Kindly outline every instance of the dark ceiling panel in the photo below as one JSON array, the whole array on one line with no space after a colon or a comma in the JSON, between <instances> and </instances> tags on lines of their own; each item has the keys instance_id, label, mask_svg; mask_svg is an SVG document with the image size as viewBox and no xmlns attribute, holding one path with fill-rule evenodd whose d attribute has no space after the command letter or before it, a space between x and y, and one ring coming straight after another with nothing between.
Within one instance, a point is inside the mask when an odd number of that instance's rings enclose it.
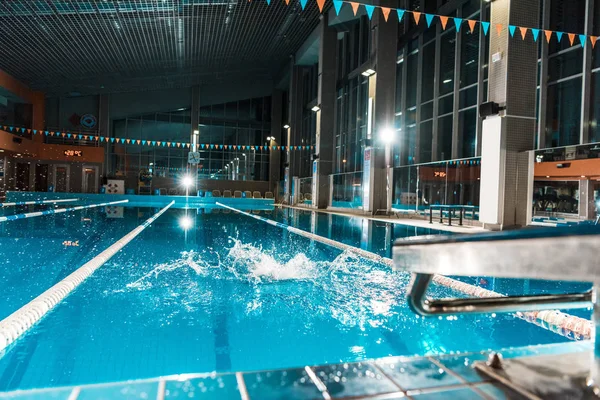
<instances>
[{"instance_id":1,"label":"dark ceiling panel","mask_svg":"<svg viewBox=\"0 0 600 400\"><path fill-rule=\"evenodd\" d=\"M298 0L292 0L288 7L283 0L272 0L270 6L263 0L103 0L5 0L0 3L0 68L35 89L44 91L51 95L62 95L74 92L86 94L181 87L222 81L243 83L249 79L270 79L280 71L319 22L319 12L315 1L309 0L305 10L301 10Z\"/></svg>"}]
</instances>

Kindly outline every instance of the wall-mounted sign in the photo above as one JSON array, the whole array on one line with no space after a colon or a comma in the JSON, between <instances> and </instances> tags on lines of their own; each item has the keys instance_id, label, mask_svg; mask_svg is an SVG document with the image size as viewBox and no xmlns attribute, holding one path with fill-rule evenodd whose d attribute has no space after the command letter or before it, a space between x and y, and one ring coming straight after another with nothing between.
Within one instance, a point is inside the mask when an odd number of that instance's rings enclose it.
<instances>
[{"instance_id":1,"label":"wall-mounted sign","mask_svg":"<svg viewBox=\"0 0 600 400\"><path fill-rule=\"evenodd\" d=\"M434 176L437 177L443 178L447 177L447 173L446 172L438 171L434 171Z\"/></svg>"},{"instance_id":2,"label":"wall-mounted sign","mask_svg":"<svg viewBox=\"0 0 600 400\"><path fill-rule=\"evenodd\" d=\"M80 122L81 126L91 129L96 127L97 123L96 117L94 115L90 114L85 114L80 118Z\"/></svg>"},{"instance_id":3,"label":"wall-mounted sign","mask_svg":"<svg viewBox=\"0 0 600 400\"><path fill-rule=\"evenodd\" d=\"M83 156L83 152L80 150L65 150L64 153L65 156L72 157L81 157Z\"/></svg>"}]
</instances>

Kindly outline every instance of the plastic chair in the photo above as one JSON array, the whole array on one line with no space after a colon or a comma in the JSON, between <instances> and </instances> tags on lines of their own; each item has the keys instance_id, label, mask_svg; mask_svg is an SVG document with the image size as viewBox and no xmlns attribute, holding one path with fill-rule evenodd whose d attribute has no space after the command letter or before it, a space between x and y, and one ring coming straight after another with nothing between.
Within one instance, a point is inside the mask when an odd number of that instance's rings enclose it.
<instances>
[{"instance_id":1,"label":"plastic chair","mask_svg":"<svg viewBox=\"0 0 600 400\"><path fill-rule=\"evenodd\" d=\"M265 199L274 199L274 194L271 192L266 192L265 195Z\"/></svg>"},{"instance_id":2,"label":"plastic chair","mask_svg":"<svg viewBox=\"0 0 600 400\"><path fill-rule=\"evenodd\" d=\"M252 192L248 191L244 191L243 196L243 197L248 198L252 198Z\"/></svg>"},{"instance_id":3,"label":"plastic chair","mask_svg":"<svg viewBox=\"0 0 600 400\"><path fill-rule=\"evenodd\" d=\"M260 192L258 191L254 191L253 194L253 198L258 199L262 199L262 196Z\"/></svg>"},{"instance_id":4,"label":"plastic chair","mask_svg":"<svg viewBox=\"0 0 600 400\"><path fill-rule=\"evenodd\" d=\"M178 195L178 192L176 188L169 188L168 191L168 195L170 196L174 196Z\"/></svg>"},{"instance_id":5,"label":"plastic chair","mask_svg":"<svg viewBox=\"0 0 600 400\"><path fill-rule=\"evenodd\" d=\"M242 192L237 190L235 191L234 192L234 198L242 198Z\"/></svg>"},{"instance_id":6,"label":"plastic chair","mask_svg":"<svg viewBox=\"0 0 600 400\"><path fill-rule=\"evenodd\" d=\"M221 193L220 190L213 190L212 193L212 197L221 197Z\"/></svg>"},{"instance_id":7,"label":"plastic chair","mask_svg":"<svg viewBox=\"0 0 600 400\"><path fill-rule=\"evenodd\" d=\"M223 195L224 198L231 198L232 196L232 194L230 190L224 190Z\"/></svg>"}]
</instances>

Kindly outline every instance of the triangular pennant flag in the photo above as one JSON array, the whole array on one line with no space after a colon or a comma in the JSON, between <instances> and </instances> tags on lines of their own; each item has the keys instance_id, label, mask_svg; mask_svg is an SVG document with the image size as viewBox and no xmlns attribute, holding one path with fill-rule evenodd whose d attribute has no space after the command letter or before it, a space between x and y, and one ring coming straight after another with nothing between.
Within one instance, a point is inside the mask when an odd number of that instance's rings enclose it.
<instances>
[{"instance_id":1,"label":"triangular pennant flag","mask_svg":"<svg viewBox=\"0 0 600 400\"><path fill-rule=\"evenodd\" d=\"M401 22L405 13L405 10L401 9L397 9L398 21Z\"/></svg>"},{"instance_id":2,"label":"triangular pennant flag","mask_svg":"<svg viewBox=\"0 0 600 400\"><path fill-rule=\"evenodd\" d=\"M300 2L302 10L304 10L306 6L307 0L300 0Z\"/></svg>"},{"instance_id":3,"label":"triangular pennant flag","mask_svg":"<svg viewBox=\"0 0 600 400\"><path fill-rule=\"evenodd\" d=\"M548 30L546 30L544 31L547 42L547 43L551 43L550 42L552 35L553 32Z\"/></svg>"},{"instance_id":4,"label":"triangular pennant flag","mask_svg":"<svg viewBox=\"0 0 600 400\"><path fill-rule=\"evenodd\" d=\"M167 146L170 147L171 147L171 142L167 142Z\"/></svg>"},{"instance_id":5,"label":"triangular pennant flag","mask_svg":"<svg viewBox=\"0 0 600 400\"><path fill-rule=\"evenodd\" d=\"M475 20L468 20L468 24L470 28L470 32L473 33L474 31L475 26L477 21Z\"/></svg>"},{"instance_id":6,"label":"triangular pennant flag","mask_svg":"<svg viewBox=\"0 0 600 400\"><path fill-rule=\"evenodd\" d=\"M7 126L5 126L2 128L6 131L7 130Z\"/></svg>"},{"instance_id":7,"label":"triangular pennant flag","mask_svg":"<svg viewBox=\"0 0 600 400\"><path fill-rule=\"evenodd\" d=\"M223 149L223 145L220 145L220 149Z\"/></svg>"},{"instance_id":8,"label":"triangular pennant flag","mask_svg":"<svg viewBox=\"0 0 600 400\"><path fill-rule=\"evenodd\" d=\"M85 140L88 140L89 136L87 135L85 135L83 136Z\"/></svg>"},{"instance_id":9,"label":"triangular pennant flag","mask_svg":"<svg viewBox=\"0 0 600 400\"><path fill-rule=\"evenodd\" d=\"M319 10L322 14L324 4L325 2L325 0L317 0L317 4L319 8Z\"/></svg>"},{"instance_id":10,"label":"triangular pennant flag","mask_svg":"<svg viewBox=\"0 0 600 400\"><path fill-rule=\"evenodd\" d=\"M509 26L509 30L511 37L515 37L514 36L516 28L516 26L510 25Z\"/></svg>"},{"instance_id":11,"label":"triangular pennant flag","mask_svg":"<svg viewBox=\"0 0 600 400\"><path fill-rule=\"evenodd\" d=\"M357 14L357 12L359 7L359 3L351 2L350 3L350 4L352 8L354 15L355 17Z\"/></svg>"},{"instance_id":12,"label":"triangular pennant flag","mask_svg":"<svg viewBox=\"0 0 600 400\"><path fill-rule=\"evenodd\" d=\"M446 16L439 16L441 24L444 31L446 28L446 26L448 21L448 17Z\"/></svg>"},{"instance_id":13,"label":"triangular pennant flag","mask_svg":"<svg viewBox=\"0 0 600 400\"><path fill-rule=\"evenodd\" d=\"M335 8L336 15L339 15L339 13L343 4L344 3L340 0L333 0L334 10ZM285 0L288 1L289 3L289 0Z\"/></svg>"},{"instance_id":14,"label":"triangular pennant flag","mask_svg":"<svg viewBox=\"0 0 600 400\"><path fill-rule=\"evenodd\" d=\"M67 134L68 138L71 138L72 135L73 134L69 133Z\"/></svg>"},{"instance_id":15,"label":"triangular pennant flag","mask_svg":"<svg viewBox=\"0 0 600 400\"><path fill-rule=\"evenodd\" d=\"M263 146L260 146L260 150L262 151L263 150Z\"/></svg>"},{"instance_id":16,"label":"triangular pennant flag","mask_svg":"<svg viewBox=\"0 0 600 400\"><path fill-rule=\"evenodd\" d=\"M66 135L67 134L63 132L62 134L61 132L62 137L64 138Z\"/></svg>"},{"instance_id":17,"label":"triangular pennant flag","mask_svg":"<svg viewBox=\"0 0 600 400\"><path fill-rule=\"evenodd\" d=\"M391 11L391 9L386 7L381 7L381 10L384 17L384 19L387 23L389 15Z\"/></svg>"},{"instance_id":18,"label":"triangular pennant flag","mask_svg":"<svg viewBox=\"0 0 600 400\"><path fill-rule=\"evenodd\" d=\"M210 149L214 149L214 145L212 143L210 146Z\"/></svg>"},{"instance_id":19,"label":"triangular pennant flag","mask_svg":"<svg viewBox=\"0 0 600 400\"><path fill-rule=\"evenodd\" d=\"M592 44L592 48L594 48L597 41L598 37L594 36L590 36L590 40Z\"/></svg>"},{"instance_id":20,"label":"triangular pennant flag","mask_svg":"<svg viewBox=\"0 0 600 400\"><path fill-rule=\"evenodd\" d=\"M152 145L156 146L154 145L156 145L156 141L152 141Z\"/></svg>"},{"instance_id":21,"label":"triangular pennant flag","mask_svg":"<svg viewBox=\"0 0 600 400\"><path fill-rule=\"evenodd\" d=\"M416 25L418 25L420 20L421 14L421 12L412 11L412 12Z\"/></svg>"},{"instance_id":22,"label":"triangular pennant flag","mask_svg":"<svg viewBox=\"0 0 600 400\"><path fill-rule=\"evenodd\" d=\"M523 40L525 40L525 39L527 32L528 28L524 27L520 27L519 30L520 28L521 35Z\"/></svg>"},{"instance_id":23,"label":"triangular pennant flag","mask_svg":"<svg viewBox=\"0 0 600 400\"><path fill-rule=\"evenodd\" d=\"M147 140L146 142L146 140L142 140L142 145L146 145Z\"/></svg>"},{"instance_id":24,"label":"triangular pennant flag","mask_svg":"<svg viewBox=\"0 0 600 400\"><path fill-rule=\"evenodd\" d=\"M137 140L137 144L139 145L141 141L139 140Z\"/></svg>"},{"instance_id":25,"label":"triangular pennant flag","mask_svg":"<svg viewBox=\"0 0 600 400\"><path fill-rule=\"evenodd\" d=\"M21 128L21 132L24 133L25 132L25 128Z\"/></svg>"},{"instance_id":26,"label":"triangular pennant flag","mask_svg":"<svg viewBox=\"0 0 600 400\"><path fill-rule=\"evenodd\" d=\"M130 139L126 139L127 144L130 144Z\"/></svg>"},{"instance_id":27,"label":"triangular pennant flag","mask_svg":"<svg viewBox=\"0 0 600 400\"><path fill-rule=\"evenodd\" d=\"M116 138L112 138L110 139L112 144L113 142L114 144L115 139Z\"/></svg>"},{"instance_id":28,"label":"triangular pennant flag","mask_svg":"<svg viewBox=\"0 0 600 400\"><path fill-rule=\"evenodd\" d=\"M181 147L181 143L179 141L177 144L177 147Z\"/></svg>"},{"instance_id":29,"label":"triangular pennant flag","mask_svg":"<svg viewBox=\"0 0 600 400\"><path fill-rule=\"evenodd\" d=\"M10 125L9 129L12 133L13 130L13 127L11 126Z\"/></svg>"},{"instance_id":30,"label":"triangular pennant flag","mask_svg":"<svg viewBox=\"0 0 600 400\"><path fill-rule=\"evenodd\" d=\"M205 144L201 144L201 149L204 149Z\"/></svg>"},{"instance_id":31,"label":"triangular pennant flag","mask_svg":"<svg viewBox=\"0 0 600 400\"><path fill-rule=\"evenodd\" d=\"M496 24L496 27L497 35L500 36L503 29L503 25L501 24Z\"/></svg>"},{"instance_id":32,"label":"triangular pennant flag","mask_svg":"<svg viewBox=\"0 0 600 400\"><path fill-rule=\"evenodd\" d=\"M98 141L99 140L99 136L95 136L95 140Z\"/></svg>"},{"instance_id":33,"label":"triangular pennant flag","mask_svg":"<svg viewBox=\"0 0 600 400\"><path fill-rule=\"evenodd\" d=\"M162 144L163 148L164 147L166 146L166 142L163 141Z\"/></svg>"},{"instance_id":34,"label":"triangular pennant flag","mask_svg":"<svg viewBox=\"0 0 600 400\"><path fill-rule=\"evenodd\" d=\"M190 148L190 143L188 143L186 144L187 148Z\"/></svg>"},{"instance_id":35,"label":"triangular pennant flag","mask_svg":"<svg viewBox=\"0 0 600 400\"><path fill-rule=\"evenodd\" d=\"M241 148L240 144L239 146L238 144L237 149L240 150Z\"/></svg>"},{"instance_id":36,"label":"triangular pennant flag","mask_svg":"<svg viewBox=\"0 0 600 400\"><path fill-rule=\"evenodd\" d=\"M457 17L453 18L454 20L454 22L458 33L460 30L461 25L462 23L462 19L460 18L455 18Z\"/></svg>"},{"instance_id":37,"label":"triangular pennant flag","mask_svg":"<svg viewBox=\"0 0 600 400\"><path fill-rule=\"evenodd\" d=\"M433 20L434 16L433 14L425 14L427 25L429 27L430 27Z\"/></svg>"},{"instance_id":38,"label":"triangular pennant flag","mask_svg":"<svg viewBox=\"0 0 600 400\"><path fill-rule=\"evenodd\" d=\"M582 34L579 35L579 36L582 47L584 47L587 40L587 36Z\"/></svg>"},{"instance_id":39,"label":"triangular pennant flag","mask_svg":"<svg viewBox=\"0 0 600 400\"><path fill-rule=\"evenodd\" d=\"M480 23L483 30L485 36L487 36L489 29L490 24L489 22L481 21Z\"/></svg>"},{"instance_id":40,"label":"triangular pennant flag","mask_svg":"<svg viewBox=\"0 0 600 400\"><path fill-rule=\"evenodd\" d=\"M284 0L286 1L286 5L290 6L289 5L289 1L291 0ZM251 0L249 0L249 1L250 1Z\"/></svg>"},{"instance_id":41,"label":"triangular pennant flag","mask_svg":"<svg viewBox=\"0 0 600 400\"><path fill-rule=\"evenodd\" d=\"M266 0L267 4L270 5L270 0Z\"/></svg>"},{"instance_id":42,"label":"triangular pennant flag","mask_svg":"<svg viewBox=\"0 0 600 400\"><path fill-rule=\"evenodd\" d=\"M364 5L365 9L366 9L369 20L371 20L375 7L371 5Z\"/></svg>"},{"instance_id":43,"label":"triangular pennant flag","mask_svg":"<svg viewBox=\"0 0 600 400\"><path fill-rule=\"evenodd\" d=\"M47 137L49 133L50 132L46 131L44 133Z\"/></svg>"},{"instance_id":44,"label":"triangular pennant flag","mask_svg":"<svg viewBox=\"0 0 600 400\"><path fill-rule=\"evenodd\" d=\"M51 136L54 136L55 134L56 133L52 131L50 132Z\"/></svg>"},{"instance_id":45,"label":"triangular pennant flag","mask_svg":"<svg viewBox=\"0 0 600 400\"><path fill-rule=\"evenodd\" d=\"M124 144L125 143L125 139L121 138L121 143Z\"/></svg>"},{"instance_id":46,"label":"triangular pennant flag","mask_svg":"<svg viewBox=\"0 0 600 400\"><path fill-rule=\"evenodd\" d=\"M568 35L571 46L574 44L575 34L569 33L568 34Z\"/></svg>"},{"instance_id":47,"label":"triangular pennant flag","mask_svg":"<svg viewBox=\"0 0 600 400\"><path fill-rule=\"evenodd\" d=\"M78 138L81 140L83 136L80 134L79 133Z\"/></svg>"},{"instance_id":48,"label":"triangular pennant flag","mask_svg":"<svg viewBox=\"0 0 600 400\"><path fill-rule=\"evenodd\" d=\"M534 38L534 41L537 41L539 34L540 29L539 31L539 29L531 28L532 33Z\"/></svg>"},{"instance_id":49,"label":"triangular pennant flag","mask_svg":"<svg viewBox=\"0 0 600 400\"><path fill-rule=\"evenodd\" d=\"M560 43L562 39L563 35L563 32L556 32L558 42Z\"/></svg>"},{"instance_id":50,"label":"triangular pennant flag","mask_svg":"<svg viewBox=\"0 0 600 400\"><path fill-rule=\"evenodd\" d=\"M31 129L27 129L27 133L31 133Z\"/></svg>"}]
</instances>

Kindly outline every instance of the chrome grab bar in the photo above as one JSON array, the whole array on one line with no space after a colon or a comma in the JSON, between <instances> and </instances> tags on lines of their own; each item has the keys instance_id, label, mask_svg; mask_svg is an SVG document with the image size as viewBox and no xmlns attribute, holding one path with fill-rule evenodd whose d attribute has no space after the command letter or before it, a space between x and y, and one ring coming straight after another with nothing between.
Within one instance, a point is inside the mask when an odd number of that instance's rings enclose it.
<instances>
[{"instance_id":1,"label":"chrome grab bar","mask_svg":"<svg viewBox=\"0 0 600 400\"><path fill-rule=\"evenodd\" d=\"M432 300L426 298L426 292L433 278L432 274L413 273L412 278L407 290L408 304L412 311L423 316L432 316L454 314L500 312L518 312L535 311L551 309L580 308L592 307L592 290L582 293L550 295L511 296L503 297L473 298L461 299L463 298Z\"/></svg>"}]
</instances>

